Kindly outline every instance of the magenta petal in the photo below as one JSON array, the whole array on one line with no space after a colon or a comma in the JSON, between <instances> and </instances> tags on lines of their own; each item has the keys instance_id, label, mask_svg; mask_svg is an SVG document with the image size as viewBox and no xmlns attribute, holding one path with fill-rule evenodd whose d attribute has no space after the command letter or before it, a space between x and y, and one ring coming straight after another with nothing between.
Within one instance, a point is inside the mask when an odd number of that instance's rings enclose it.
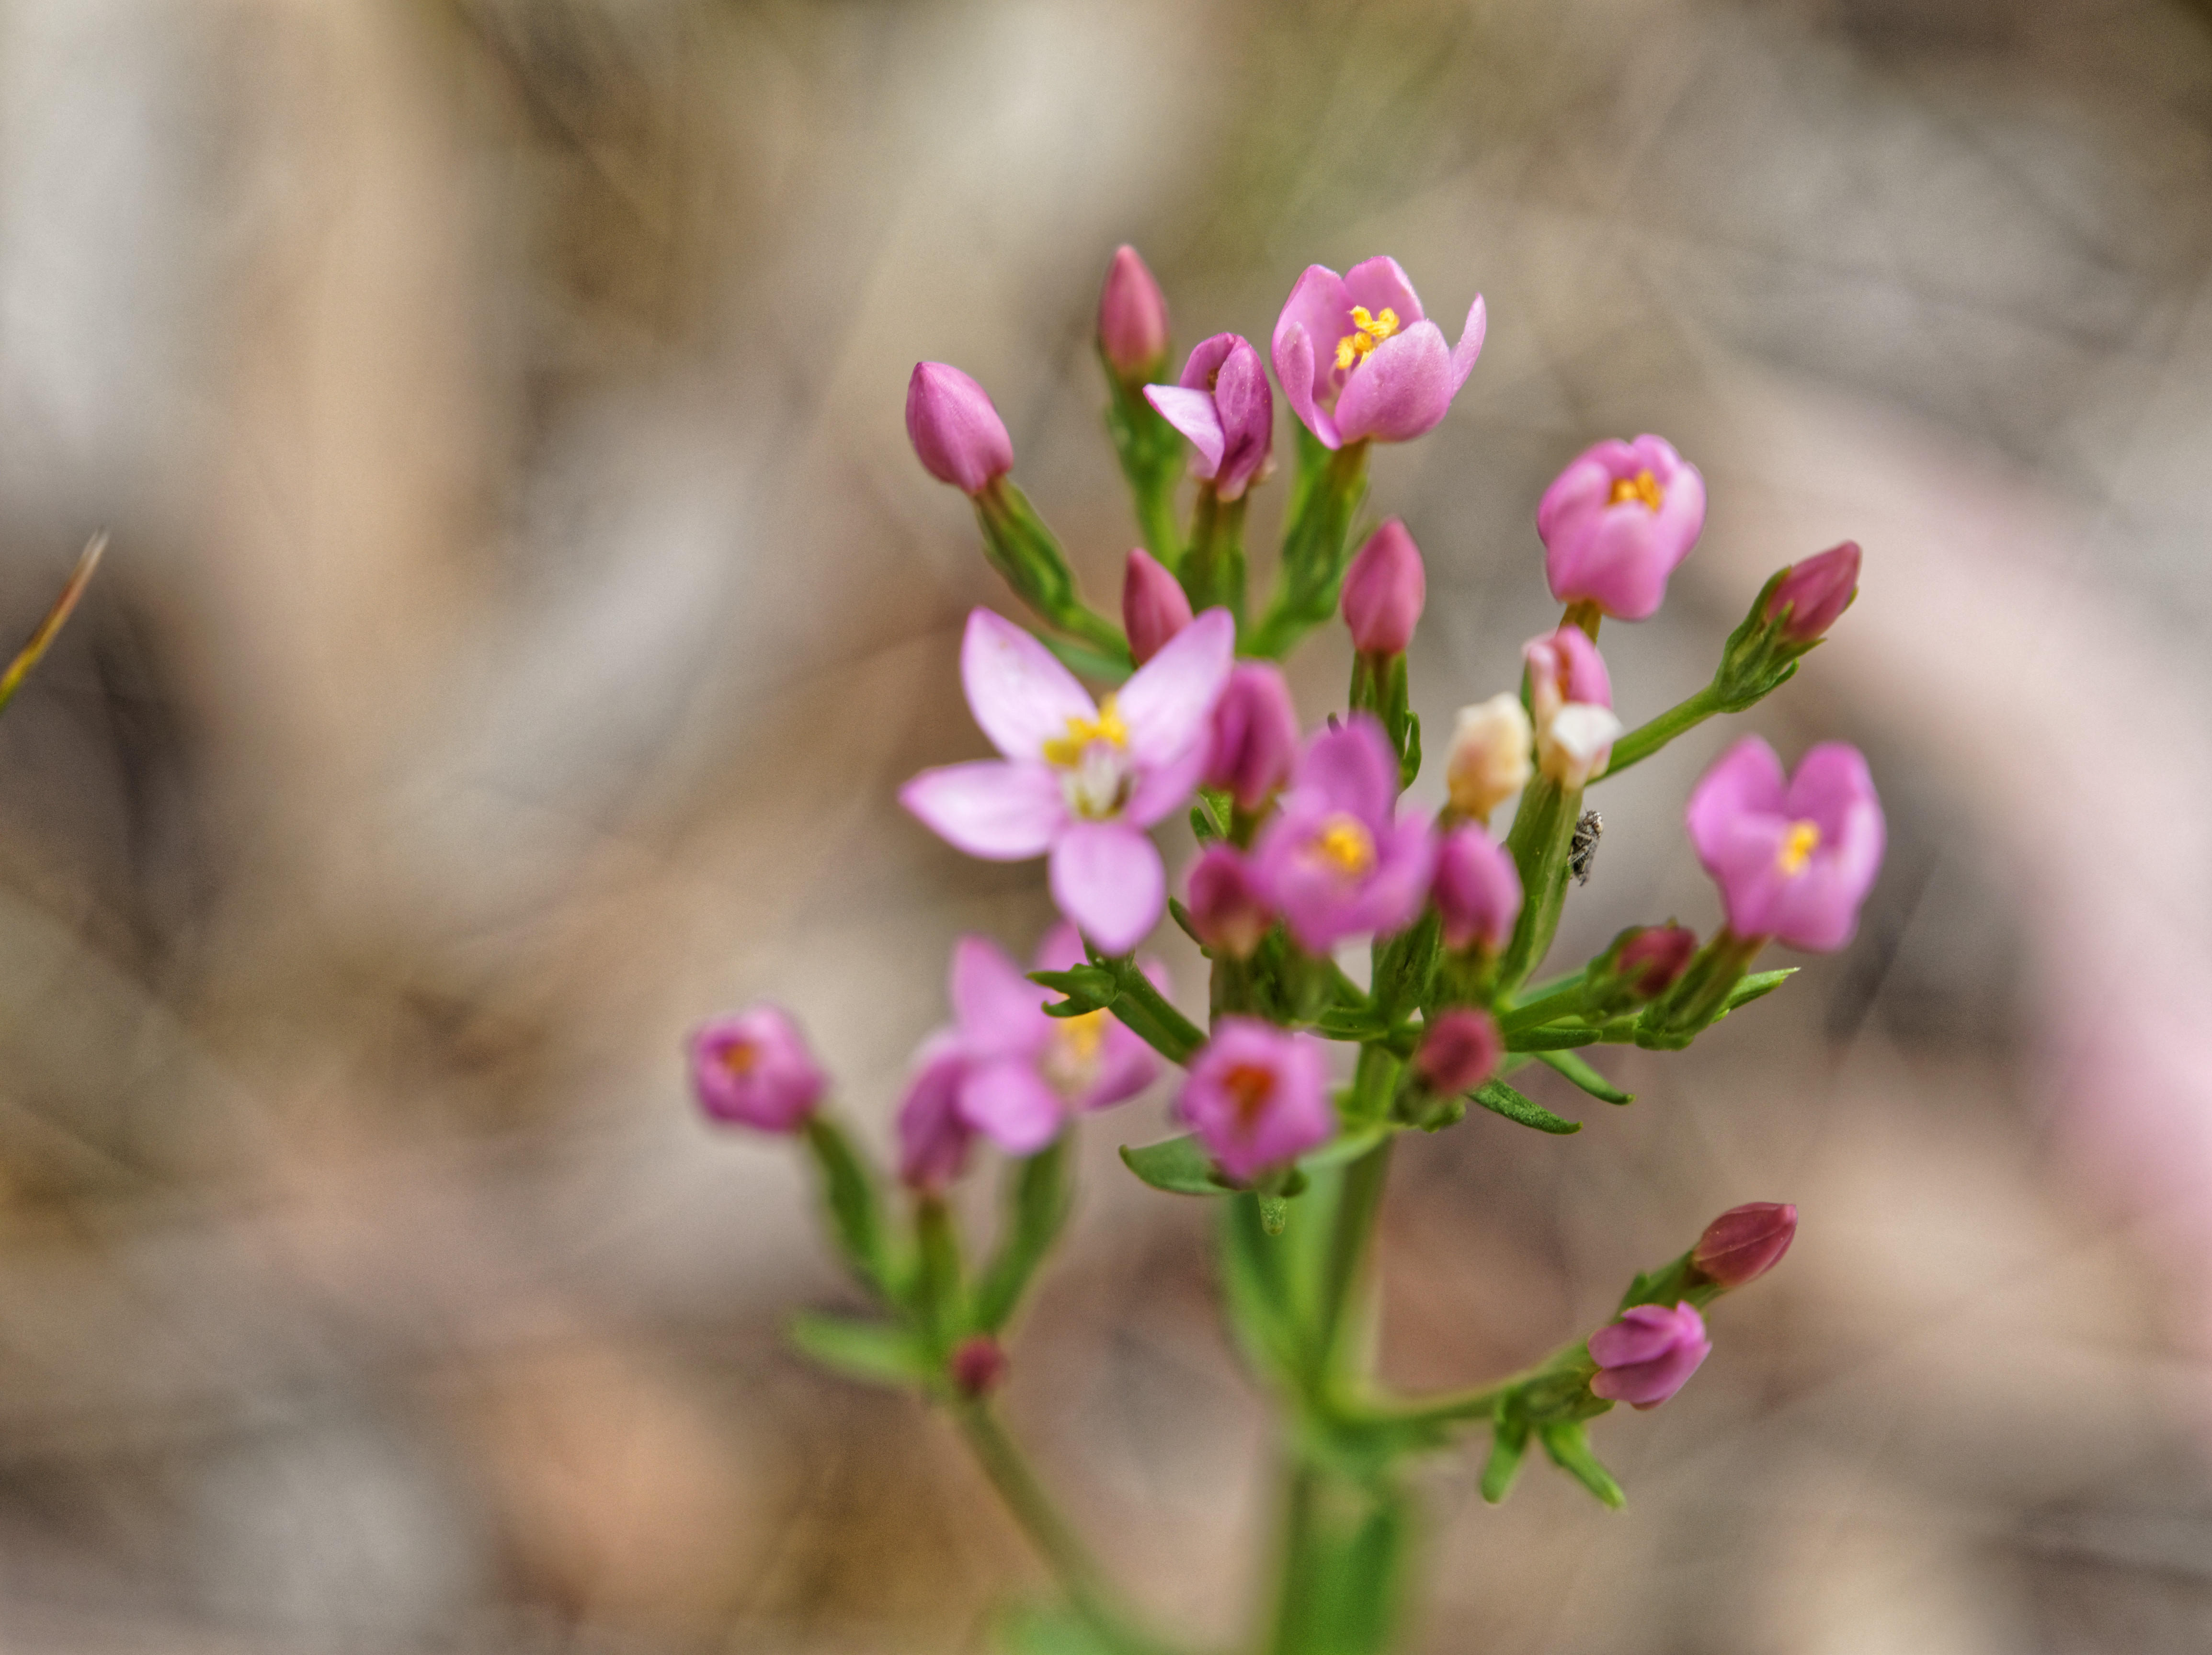
<instances>
[{"instance_id":1,"label":"magenta petal","mask_svg":"<svg viewBox=\"0 0 2212 1655\"><path fill-rule=\"evenodd\" d=\"M1820 829L1826 842L1842 838L1853 808L1875 797L1874 785L1867 763L1857 749L1844 743L1824 742L1806 751L1778 807L1790 817L1812 820Z\"/></svg>"},{"instance_id":2,"label":"magenta petal","mask_svg":"<svg viewBox=\"0 0 2212 1655\"><path fill-rule=\"evenodd\" d=\"M1157 1077L1161 1068L1159 1058L1145 1041L1110 1015L1103 1038L1097 1077L1074 1103L1078 1109L1087 1112L1110 1106L1139 1093Z\"/></svg>"},{"instance_id":3,"label":"magenta petal","mask_svg":"<svg viewBox=\"0 0 2212 1655\"><path fill-rule=\"evenodd\" d=\"M1132 676L1115 697L1115 706L1127 730L1129 758L1139 767L1170 762L1203 742L1214 704L1229 675L1235 646L1235 622L1228 609L1218 607L1201 613Z\"/></svg>"},{"instance_id":4,"label":"magenta petal","mask_svg":"<svg viewBox=\"0 0 2212 1655\"><path fill-rule=\"evenodd\" d=\"M1398 762L1378 722L1367 713L1355 713L1336 727L1318 732L1309 743L1296 773L1294 787L1298 807L1346 811L1372 827L1389 820L1397 794Z\"/></svg>"},{"instance_id":5,"label":"magenta petal","mask_svg":"<svg viewBox=\"0 0 2212 1655\"><path fill-rule=\"evenodd\" d=\"M1451 355L1454 393L1463 385L1477 361L1486 335L1486 309L1483 297L1478 294L1471 305L1459 341L1453 348Z\"/></svg>"},{"instance_id":6,"label":"magenta petal","mask_svg":"<svg viewBox=\"0 0 2212 1655\"><path fill-rule=\"evenodd\" d=\"M1052 1025L1042 1009L1050 992L1029 979L1004 952L986 937L963 935L955 945L951 967L950 996L962 1038L973 1055L988 1056L1035 1052L1049 1034Z\"/></svg>"},{"instance_id":7,"label":"magenta petal","mask_svg":"<svg viewBox=\"0 0 2212 1655\"><path fill-rule=\"evenodd\" d=\"M1034 959L1034 969L1040 971L1066 971L1087 962L1087 955L1079 931L1073 924L1063 919L1048 929L1040 941Z\"/></svg>"},{"instance_id":8,"label":"magenta petal","mask_svg":"<svg viewBox=\"0 0 2212 1655\"><path fill-rule=\"evenodd\" d=\"M1153 409L1196 447L1200 463L1191 467L1193 474L1205 480L1215 476L1224 450L1224 434L1211 391L1166 385L1146 385L1145 394Z\"/></svg>"},{"instance_id":9,"label":"magenta petal","mask_svg":"<svg viewBox=\"0 0 2212 1655\"><path fill-rule=\"evenodd\" d=\"M1007 759L1038 761L1046 742L1066 736L1070 719L1090 720L1097 716L1096 704L1070 672L1031 634L985 609L977 608L970 614L963 638L961 658L962 679L969 705L979 727Z\"/></svg>"},{"instance_id":10,"label":"magenta petal","mask_svg":"<svg viewBox=\"0 0 2212 1655\"><path fill-rule=\"evenodd\" d=\"M896 1121L901 1179L913 1188L939 1190L958 1176L966 1158L971 1134L957 1111L958 1093L969 1064L956 1034L943 1029L929 1038L916 1054Z\"/></svg>"},{"instance_id":11,"label":"magenta petal","mask_svg":"<svg viewBox=\"0 0 2212 1655\"><path fill-rule=\"evenodd\" d=\"M1294 327L1286 337L1279 332L1273 353L1276 374L1295 415L1323 446L1333 450L1340 446L1340 439L1333 416L1317 404L1313 385L1316 353L1312 340L1303 327Z\"/></svg>"},{"instance_id":12,"label":"magenta petal","mask_svg":"<svg viewBox=\"0 0 2212 1655\"><path fill-rule=\"evenodd\" d=\"M1030 1063L1018 1058L1006 1058L972 1066L960 1085L958 1108L961 1118L1009 1155L1025 1156L1039 1152L1059 1134L1064 1118L1061 1101Z\"/></svg>"},{"instance_id":13,"label":"magenta petal","mask_svg":"<svg viewBox=\"0 0 2212 1655\"><path fill-rule=\"evenodd\" d=\"M1049 868L1049 885L1057 906L1105 954L1127 953L1151 931L1165 909L1165 873L1158 852L1140 831L1121 821L1071 823L1054 845Z\"/></svg>"},{"instance_id":14,"label":"magenta petal","mask_svg":"<svg viewBox=\"0 0 2212 1655\"><path fill-rule=\"evenodd\" d=\"M1782 764L1771 747L1759 737L1745 737L1731 746L1705 773L1692 791L1685 811L1689 836L1702 859L1725 842L1732 821L1750 812L1781 817L1784 810L1785 781Z\"/></svg>"},{"instance_id":15,"label":"magenta petal","mask_svg":"<svg viewBox=\"0 0 2212 1655\"><path fill-rule=\"evenodd\" d=\"M1298 277L1280 313L1271 341L1279 382L1296 406L1302 382L1308 403L1320 400L1334 371L1334 356L1338 340L1351 332L1350 314L1352 301L1341 278L1327 267L1311 264ZM1297 379L1283 373L1284 346L1295 331L1306 336L1308 353L1306 373Z\"/></svg>"},{"instance_id":16,"label":"magenta petal","mask_svg":"<svg viewBox=\"0 0 2212 1655\"><path fill-rule=\"evenodd\" d=\"M1435 427L1448 410L1456 385L1451 354L1440 330L1432 323L1422 322L1383 341L1350 373L1334 410L1340 436L1347 443L1366 438L1386 442L1408 441Z\"/></svg>"},{"instance_id":17,"label":"magenta petal","mask_svg":"<svg viewBox=\"0 0 2212 1655\"><path fill-rule=\"evenodd\" d=\"M1347 305L1363 306L1376 315L1389 307L1396 312L1401 331L1423 320L1425 314L1415 290L1401 266L1392 257L1379 256L1358 263L1346 272L1341 285Z\"/></svg>"},{"instance_id":18,"label":"magenta petal","mask_svg":"<svg viewBox=\"0 0 2212 1655\"><path fill-rule=\"evenodd\" d=\"M1387 936L1403 930L1419 915L1425 905L1434 872L1437 844L1425 819L1409 815L1378 834L1377 864L1361 894L1359 929Z\"/></svg>"},{"instance_id":19,"label":"magenta petal","mask_svg":"<svg viewBox=\"0 0 2212 1655\"><path fill-rule=\"evenodd\" d=\"M1056 774L1043 764L982 761L925 770L902 787L898 799L908 810L957 849L981 858L1006 861L1022 860L1044 853L1067 817L1064 795Z\"/></svg>"}]
</instances>

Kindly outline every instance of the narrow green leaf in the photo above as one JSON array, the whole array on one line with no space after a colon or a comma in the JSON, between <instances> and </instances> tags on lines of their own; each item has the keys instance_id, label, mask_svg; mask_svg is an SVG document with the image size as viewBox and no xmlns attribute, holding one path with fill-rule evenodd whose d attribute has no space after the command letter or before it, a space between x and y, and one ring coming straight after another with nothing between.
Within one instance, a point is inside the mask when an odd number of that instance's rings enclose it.
<instances>
[{"instance_id":1,"label":"narrow green leaf","mask_svg":"<svg viewBox=\"0 0 2212 1655\"><path fill-rule=\"evenodd\" d=\"M1584 1091L1608 1104L1623 1106L1634 1102L1634 1095L1617 1088L1588 1062L1570 1051L1540 1051L1533 1054L1537 1059L1564 1076Z\"/></svg>"},{"instance_id":2,"label":"narrow green leaf","mask_svg":"<svg viewBox=\"0 0 2212 1655\"><path fill-rule=\"evenodd\" d=\"M1609 1508L1622 1509L1626 1503L1625 1494L1616 1481L1596 1459L1589 1445L1586 1430L1579 1421L1553 1421L1540 1427L1541 1440L1548 1456Z\"/></svg>"},{"instance_id":3,"label":"narrow green leaf","mask_svg":"<svg viewBox=\"0 0 2212 1655\"><path fill-rule=\"evenodd\" d=\"M1788 967L1768 972L1749 974L1741 979L1729 993L1723 1014L1761 997L1772 991L1800 968Z\"/></svg>"},{"instance_id":4,"label":"narrow green leaf","mask_svg":"<svg viewBox=\"0 0 2212 1655\"><path fill-rule=\"evenodd\" d=\"M873 1177L839 1126L818 1111L807 1118L805 1137L815 1160L821 1183L821 1195L841 1250L863 1282L888 1297L893 1289L880 1199Z\"/></svg>"},{"instance_id":5,"label":"narrow green leaf","mask_svg":"<svg viewBox=\"0 0 2212 1655\"><path fill-rule=\"evenodd\" d=\"M1529 1099L1504 1082L1493 1079L1468 1095L1478 1105L1516 1123L1553 1135L1569 1135L1581 1131L1583 1125L1561 1118Z\"/></svg>"},{"instance_id":6,"label":"narrow green leaf","mask_svg":"<svg viewBox=\"0 0 2212 1655\"><path fill-rule=\"evenodd\" d=\"M1141 1181L1164 1191L1194 1196L1222 1196L1235 1192L1233 1186L1218 1180L1210 1157L1195 1135L1189 1134L1139 1148L1121 1146L1119 1152L1123 1161Z\"/></svg>"},{"instance_id":7,"label":"narrow green leaf","mask_svg":"<svg viewBox=\"0 0 2212 1655\"><path fill-rule=\"evenodd\" d=\"M1519 1419L1505 1418L1494 1423L1492 1446L1480 1482L1480 1495L1487 1504L1497 1505L1505 1500L1519 1475L1528 1438L1528 1427Z\"/></svg>"},{"instance_id":8,"label":"narrow green leaf","mask_svg":"<svg viewBox=\"0 0 2212 1655\"><path fill-rule=\"evenodd\" d=\"M925 1381L932 1372L927 1353L909 1330L890 1324L864 1322L821 1313L801 1312L791 1318L787 1332L794 1347L813 1361L846 1377L872 1384L902 1389Z\"/></svg>"},{"instance_id":9,"label":"narrow green leaf","mask_svg":"<svg viewBox=\"0 0 2212 1655\"><path fill-rule=\"evenodd\" d=\"M1562 1024L1513 1032L1505 1035L1507 1051L1540 1054L1548 1052L1573 1049L1597 1043L1603 1038L1603 1030L1585 1024Z\"/></svg>"}]
</instances>

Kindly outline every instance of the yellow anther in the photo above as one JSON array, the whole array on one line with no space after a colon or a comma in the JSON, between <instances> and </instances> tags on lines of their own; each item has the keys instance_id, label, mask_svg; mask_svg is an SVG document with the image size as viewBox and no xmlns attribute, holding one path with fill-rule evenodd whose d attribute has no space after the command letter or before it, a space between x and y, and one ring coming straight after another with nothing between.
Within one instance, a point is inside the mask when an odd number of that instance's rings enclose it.
<instances>
[{"instance_id":1,"label":"yellow anther","mask_svg":"<svg viewBox=\"0 0 2212 1655\"><path fill-rule=\"evenodd\" d=\"M725 1049L719 1059L726 1070L734 1076L744 1077L756 1065L758 1055L756 1046L750 1040L739 1040Z\"/></svg>"},{"instance_id":2,"label":"yellow anther","mask_svg":"<svg viewBox=\"0 0 2212 1655\"><path fill-rule=\"evenodd\" d=\"M1101 704L1096 719L1071 715L1066 719L1066 735L1045 741L1042 754L1048 763L1062 767L1072 767L1079 762L1085 749L1097 742L1103 742L1114 747L1126 749L1129 733L1115 706L1114 696L1109 695Z\"/></svg>"},{"instance_id":3,"label":"yellow anther","mask_svg":"<svg viewBox=\"0 0 2212 1655\"><path fill-rule=\"evenodd\" d=\"M1272 1096L1277 1079L1273 1070L1257 1064L1241 1064L1233 1066L1222 1076L1222 1088L1228 1095L1238 1124L1248 1129L1255 1125Z\"/></svg>"},{"instance_id":4,"label":"yellow anther","mask_svg":"<svg viewBox=\"0 0 2212 1655\"><path fill-rule=\"evenodd\" d=\"M1106 1034L1105 1022L1109 1014L1103 1009L1061 1020L1055 1029L1060 1046L1060 1055L1073 1068L1085 1070L1095 1063Z\"/></svg>"},{"instance_id":5,"label":"yellow anther","mask_svg":"<svg viewBox=\"0 0 2212 1655\"><path fill-rule=\"evenodd\" d=\"M1317 854L1346 876L1363 876L1373 868L1376 860L1374 839L1365 826L1350 815L1340 815L1329 818L1312 843Z\"/></svg>"},{"instance_id":6,"label":"yellow anther","mask_svg":"<svg viewBox=\"0 0 2212 1655\"><path fill-rule=\"evenodd\" d=\"M1663 492L1651 471L1641 469L1633 478L1617 479L1612 484L1607 500L1608 506L1638 500L1655 513L1660 510L1664 500Z\"/></svg>"},{"instance_id":7,"label":"yellow anther","mask_svg":"<svg viewBox=\"0 0 2212 1655\"><path fill-rule=\"evenodd\" d=\"M1800 820L1791 824L1783 840L1778 857L1778 865L1783 875L1794 876L1802 872L1821 840L1820 829L1812 821Z\"/></svg>"},{"instance_id":8,"label":"yellow anther","mask_svg":"<svg viewBox=\"0 0 2212 1655\"><path fill-rule=\"evenodd\" d=\"M1394 309L1387 306L1377 314L1371 314L1363 306L1355 306L1350 314L1356 331L1340 339L1336 347L1335 363L1338 371L1348 371L1358 359L1371 352L1379 343L1398 332L1401 322Z\"/></svg>"}]
</instances>

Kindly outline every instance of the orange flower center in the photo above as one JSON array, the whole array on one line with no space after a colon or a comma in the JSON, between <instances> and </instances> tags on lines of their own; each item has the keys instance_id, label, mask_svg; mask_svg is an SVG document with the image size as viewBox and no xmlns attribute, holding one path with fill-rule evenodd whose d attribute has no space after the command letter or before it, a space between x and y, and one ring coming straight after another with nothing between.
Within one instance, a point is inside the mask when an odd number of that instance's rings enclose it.
<instances>
[{"instance_id":1,"label":"orange flower center","mask_svg":"<svg viewBox=\"0 0 2212 1655\"><path fill-rule=\"evenodd\" d=\"M1256 1125L1273 1092L1276 1078L1273 1070L1254 1064L1240 1064L1231 1066L1223 1077L1222 1086L1230 1099L1235 1117L1241 1126L1249 1129Z\"/></svg>"},{"instance_id":2,"label":"orange flower center","mask_svg":"<svg viewBox=\"0 0 2212 1655\"><path fill-rule=\"evenodd\" d=\"M1778 857L1778 866L1784 876L1795 876L1804 870L1814 852L1822 841L1820 828L1810 820L1799 820L1791 824L1782 842Z\"/></svg>"},{"instance_id":3,"label":"orange flower center","mask_svg":"<svg viewBox=\"0 0 2212 1655\"><path fill-rule=\"evenodd\" d=\"M1639 470L1633 478L1616 479L1612 484L1607 500L1607 506L1616 506L1638 500L1655 514L1660 510L1664 500L1663 492L1651 471L1647 469Z\"/></svg>"}]
</instances>

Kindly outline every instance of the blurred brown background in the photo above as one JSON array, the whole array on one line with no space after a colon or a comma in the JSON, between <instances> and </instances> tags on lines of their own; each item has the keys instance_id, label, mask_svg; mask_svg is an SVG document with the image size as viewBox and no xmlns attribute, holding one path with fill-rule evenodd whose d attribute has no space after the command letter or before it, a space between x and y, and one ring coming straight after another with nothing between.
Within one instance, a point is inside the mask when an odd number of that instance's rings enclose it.
<instances>
[{"instance_id":1,"label":"blurred brown background","mask_svg":"<svg viewBox=\"0 0 2212 1655\"><path fill-rule=\"evenodd\" d=\"M1622 1054L1630 1111L1534 1086L1590 1129L1559 1142L1485 1117L1407 1147L1386 1218L1387 1368L1407 1385L1484 1378L1592 1326L1623 1282L1737 1200L1796 1199L1805 1227L1786 1268L1717 1317L1719 1350L1676 1403L1596 1428L1633 1503L1613 1517L1543 1468L1492 1512L1467 1460L1436 1467L1425 1650L1600 1655L2075 1655L2212 1648L2212 23L2160 0L998 0L741 4L682 0L8 0L0 19L0 608L26 631L95 524L116 541L88 603L0 732L0 1650L232 1652L978 1650L988 1605L1040 1576L952 1441L912 1403L816 1376L779 1345L789 1306L841 1302L793 1157L695 1121L677 1055L692 1021L765 992L797 1007L878 1141L957 930L1027 950L1047 918L1039 870L962 861L896 811L892 788L920 765L981 753L952 673L959 617L999 601L961 501L911 462L899 409L916 357L956 361L989 386L1094 597L1108 603L1127 537L1087 342L1098 278L1124 239L1160 273L1184 344L1223 328L1264 339L1298 269L1392 252L1444 317L1487 294L1491 342L1446 425L1377 461L1375 505L1407 516L1431 570L1414 682L1434 742L1552 617L1530 517L1557 466L1598 436L1662 431L1708 475L1710 524L1660 618L1604 640L1631 722L1694 688L1765 571L1850 535L1868 549L1863 600L1756 726L1790 755L1829 735L1867 747L1890 811L1893 854L1858 943L1679 1060ZM1111 1151L1159 1131L1157 1097L1088 1127L1081 1216L1017 1349L1009 1409L1096 1542L1161 1617L1232 1634L1268 1489L1261 1416L1216 1329L1198 1208L1137 1187ZM1608 834L1563 948L1645 918L1715 914L1678 826L1683 791L1729 732L1711 725L1602 793ZM1309 718L1342 694L1344 644L1324 636L1298 669Z\"/></svg>"}]
</instances>

